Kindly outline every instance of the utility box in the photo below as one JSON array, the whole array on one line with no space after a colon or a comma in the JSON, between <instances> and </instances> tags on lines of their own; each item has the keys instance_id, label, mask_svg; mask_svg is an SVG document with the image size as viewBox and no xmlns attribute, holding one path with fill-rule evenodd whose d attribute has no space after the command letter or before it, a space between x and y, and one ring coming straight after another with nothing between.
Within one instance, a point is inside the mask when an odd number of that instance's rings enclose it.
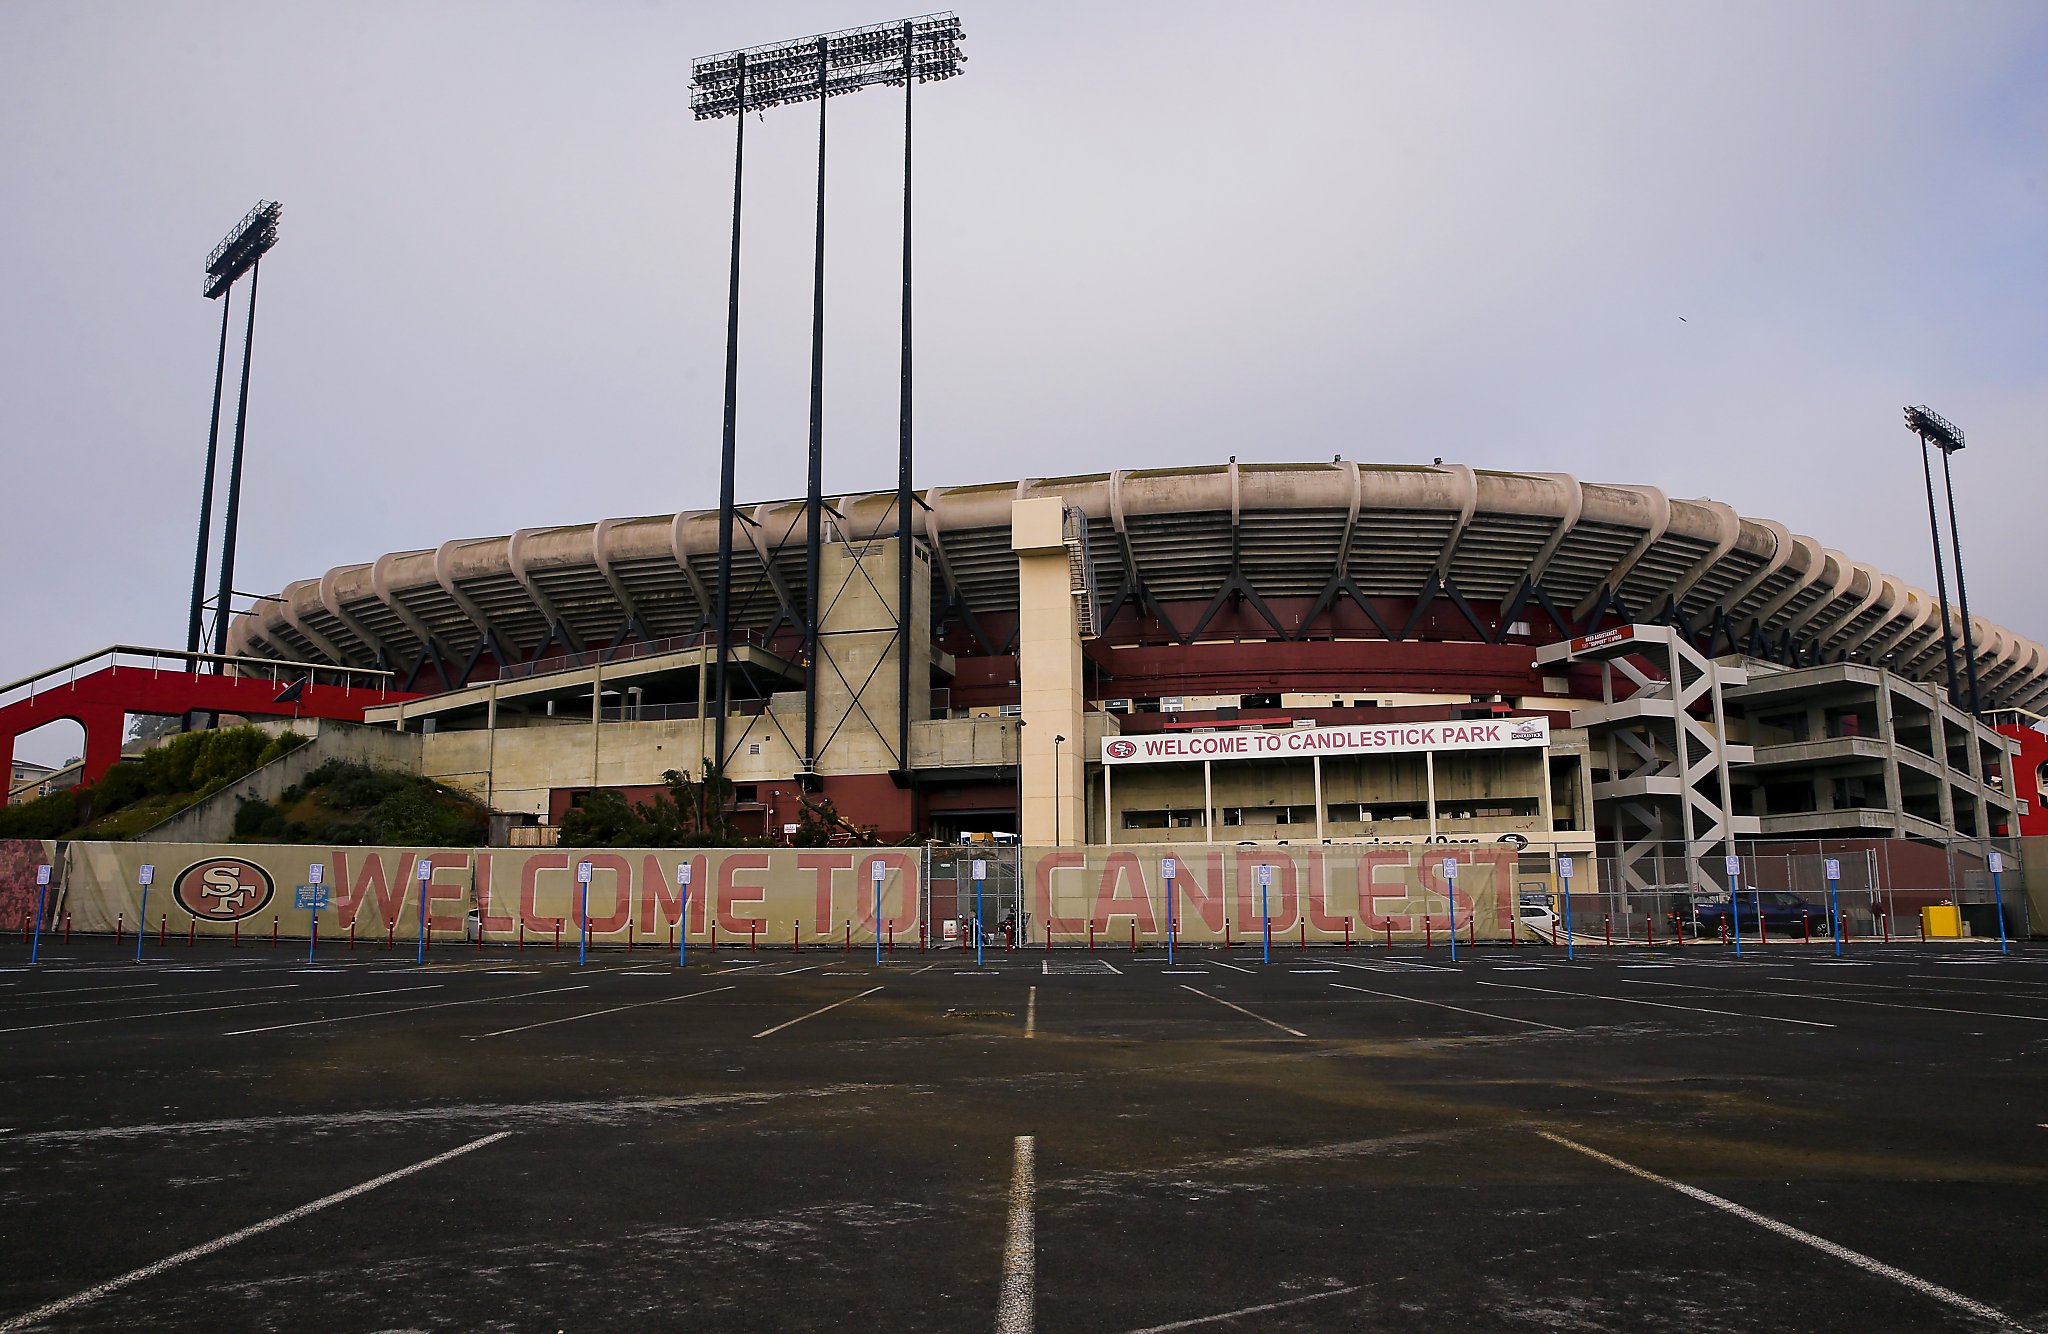
<instances>
[{"instance_id":1,"label":"utility box","mask_svg":"<svg viewBox=\"0 0 2048 1334\"><path fill-rule=\"evenodd\" d=\"M1930 939L1939 938L1960 938L1962 933L1960 909L1953 905L1924 905L1922 909L1923 928L1925 936Z\"/></svg>"}]
</instances>

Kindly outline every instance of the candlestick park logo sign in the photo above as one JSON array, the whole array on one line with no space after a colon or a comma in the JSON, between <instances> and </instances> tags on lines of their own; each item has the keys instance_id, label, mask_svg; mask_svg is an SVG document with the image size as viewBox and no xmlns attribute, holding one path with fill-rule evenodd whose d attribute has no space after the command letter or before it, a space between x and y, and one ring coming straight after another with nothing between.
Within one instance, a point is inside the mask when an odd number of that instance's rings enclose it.
<instances>
[{"instance_id":1,"label":"candlestick park logo sign","mask_svg":"<svg viewBox=\"0 0 2048 1334\"><path fill-rule=\"evenodd\" d=\"M238 858L218 857L194 863L180 872L174 885L174 896L179 905L195 918L225 922L239 921L255 915L270 903L275 893L274 881L268 871L255 863Z\"/></svg>"}]
</instances>

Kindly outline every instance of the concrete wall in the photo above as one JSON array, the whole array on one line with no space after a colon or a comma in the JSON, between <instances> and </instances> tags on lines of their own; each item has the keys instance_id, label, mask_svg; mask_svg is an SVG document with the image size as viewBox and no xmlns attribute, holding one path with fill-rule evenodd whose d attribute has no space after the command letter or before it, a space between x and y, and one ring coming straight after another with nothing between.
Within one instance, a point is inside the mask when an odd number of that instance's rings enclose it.
<instances>
[{"instance_id":1,"label":"concrete wall","mask_svg":"<svg viewBox=\"0 0 2048 1334\"><path fill-rule=\"evenodd\" d=\"M1012 548L1018 558L1019 602L1017 646L1021 713L1025 725L1021 744L1023 771L1021 830L1027 844L1085 840L1083 687L1082 656L1068 553L1064 538L1065 501L1055 497L1015 501L1012 507Z\"/></svg>"},{"instance_id":2,"label":"concrete wall","mask_svg":"<svg viewBox=\"0 0 2048 1334\"><path fill-rule=\"evenodd\" d=\"M421 773L421 736L388 729L328 720L264 720L250 724L270 735L292 730L312 738L306 745L262 767L197 804L146 831L142 836L152 842L179 843L224 842L232 837L235 816L243 800L272 800L326 762L337 760L410 773Z\"/></svg>"}]
</instances>

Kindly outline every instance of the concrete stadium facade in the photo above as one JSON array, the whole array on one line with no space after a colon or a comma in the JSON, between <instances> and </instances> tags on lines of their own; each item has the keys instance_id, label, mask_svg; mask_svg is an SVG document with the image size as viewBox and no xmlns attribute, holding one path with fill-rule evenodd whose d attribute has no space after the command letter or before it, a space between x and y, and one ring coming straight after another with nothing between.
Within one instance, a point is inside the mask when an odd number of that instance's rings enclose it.
<instances>
[{"instance_id":1,"label":"concrete stadium facade","mask_svg":"<svg viewBox=\"0 0 2048 1334\"><path fill-rule=\"evenodd\" d=\"M1055 716L1070 803L1098 776L1081 754L1106 734L1162 725L1217 727L1328 724L1470 709L1549 714L1561 729L1598 688L1587 671L1538 662L1542 651L1618 625L1662 626L1678 652L1783 671L1846 665L1923 688L1943 675L1942 633L1934 597L1904 580L1718 501L1674 499L1652 487L1582 482L1564 474L1341 462L1143 470L927 490L910 518L918 547L920 669L906 712L921 727L1030 717L1022 641L1029 638L1015 522L1019 501L1055 501L1064 513L1081 624L1078 690L1089 719L1071 730ZM394 669L398 686L453 700L435 730L500 730L515 678L538 709L535 681L569 670L592 673L547 701L546 722L581 688L597 752L577 782L540 763L518 786L526 811L553 816L568 788L648 784L652 775L605 764L601 750L633 754L623 727L599 742L597 723L649 726L647 698L613 662L670 652L661 764L703 742L704 638L716 609L718 512L712 509L538 529L396 553L297 582L233 625L229 649L241 654ZM822 763L784 749L774 758L728 746L727 762L773 789L809 766L839 781L838 803L892 833L927 832L949 798L963 811L1029 808L1032 736L955 730ZM804 669L805 506L798 499L744 507L734 557L734 644L761 657L756 714L787 715ZM898 530L893 491L840 497L821 537L828 550L856 553L819 600L889 602L893 576L866 568ZM2048 707L2048 649L1980 617L1972 625L1986 709ZM1100 818L1070 805L1074 838L1113 835L1106 797ZM873 636L895 619L890 605L845 631ZM531 733L521 745L574 752L583 742ZM379 721L434 718L431 700ZM1946 787L1932 822L1954 827ZM1991 758L1964 768L1996 787ZM839 712L864 712L865 683Z\"/></svg>"}]
</instances>

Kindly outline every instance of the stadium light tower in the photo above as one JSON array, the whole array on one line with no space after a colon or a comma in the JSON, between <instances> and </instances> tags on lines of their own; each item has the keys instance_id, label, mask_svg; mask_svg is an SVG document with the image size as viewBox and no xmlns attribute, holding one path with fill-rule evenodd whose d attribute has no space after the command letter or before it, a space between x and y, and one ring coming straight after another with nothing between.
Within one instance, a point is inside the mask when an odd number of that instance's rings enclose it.
<instances>
[{"instance_id":1,"label":"stadium light tower","mask_svg":"<svg viewBox=\"0 0 2048 1334\"><path fill-rule=\"evenodd\" d=\"M208 299L222 299L222 315L187 632L186 652L197 652L201 647L205 581L218 447L218 435L232 288L243 273L251 273L251 289L226 512L223 522L223 554L215 613L214 652L224 652L231 594L238 522L245 422L256 296L261 257L276 245L281 204L261 200L207 257L203 295Z\"/></svg>"},{"instance_id":2,"label":"stadium light tower","mask_svg":"<svg viewBox=\"0 0 2048 1334\"><path fill-rule=\"evenodd\" d=\"M1982 712L1974 643L1953 491L1950 455L1965 448L1963 431L1922 405L1904 409L1907 427L1920 437L1936 559L1945 650L1952 700L1962 705L1953 657L1945 590L1942 585L1942 563L1939 531L1927 447L1931 444L1941 450L1952 549L1954 557L1963 633L1967 707L1973 718Z\"/></svg>"},{"instance_id":3,"label":"stadium light tower","mask_svg":"<svg viewBox=\"0 0 2048 1334\"><path fill-rule=\"evenodd\" d=\"M714 762L722 772L725 765L736 440L736 402L745 113L812 100L819 102L817 189L808 458L805 625L806 675L805 773L815 768L822 482L824 256L826 161L826 103L831 98L879 85L903 85L905 97L903 267L897 518L899 534L899 765L908 769L908 691L911 569L912 364L911 359L911 94L915 83L952 78L961 72L964 29L955 14L944 12L706 56L692 63L692 108L695 120L735 117L736 131L720 489Z\"/></svg>"}]
</instances>

